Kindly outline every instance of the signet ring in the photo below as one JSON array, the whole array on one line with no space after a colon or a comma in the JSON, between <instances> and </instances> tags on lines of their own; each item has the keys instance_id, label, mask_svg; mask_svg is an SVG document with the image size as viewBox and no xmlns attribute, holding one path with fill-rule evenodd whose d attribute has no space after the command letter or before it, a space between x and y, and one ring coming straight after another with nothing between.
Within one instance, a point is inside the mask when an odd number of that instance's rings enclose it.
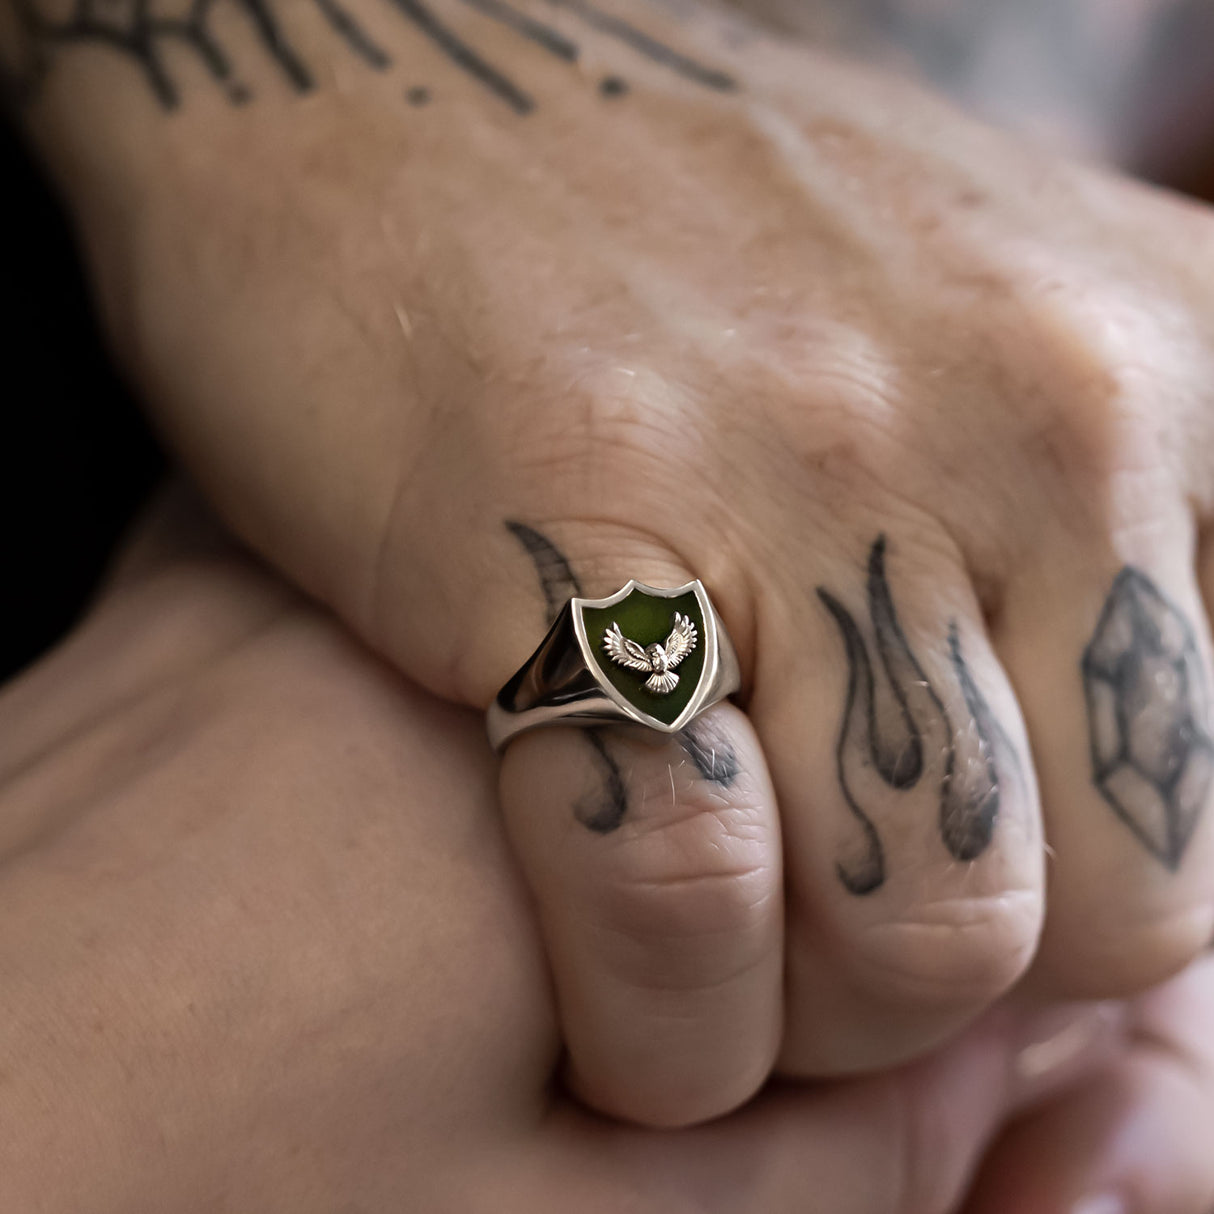
<instances>
[{"instance_id":1,"label":"signet ring","mask_svg":"<svg viewBox=\"0 0 1214 1214\"><path fill-rule=\"evenodd\" d=\"M632 722L665 733L677 733L707 708L739 690L739 667L733 646L700 580L672 589L654 588L631 579L621 590L605 599L570 598L533 655L503 687L488 710L487 724L491 744L500 752L516 734L538 727Z\"/></svg>"}]
</instances>

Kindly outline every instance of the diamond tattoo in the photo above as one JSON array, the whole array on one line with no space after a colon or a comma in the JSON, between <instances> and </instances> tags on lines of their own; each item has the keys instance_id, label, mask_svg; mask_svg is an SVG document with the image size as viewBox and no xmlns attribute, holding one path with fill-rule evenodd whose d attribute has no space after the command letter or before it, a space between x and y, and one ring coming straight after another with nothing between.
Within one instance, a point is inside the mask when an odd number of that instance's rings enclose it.
<instances>
[{"instance_id":1,"label":"diamond tattoo","mask_svg":"<svg viewBox=\"0 0 1214 1214\"><path fill-rule=\"evenodd\" d=\"M1214 742L1208 728L1208 706L1201 662L1191 627L1180 612L1141 571L1127 566L1117 577L1081 663L1088 714L1094 782L1103 797L1146 848L1172 871L1178 869L1205 805L1214 773Z\"/></svg>"}]
</instances>

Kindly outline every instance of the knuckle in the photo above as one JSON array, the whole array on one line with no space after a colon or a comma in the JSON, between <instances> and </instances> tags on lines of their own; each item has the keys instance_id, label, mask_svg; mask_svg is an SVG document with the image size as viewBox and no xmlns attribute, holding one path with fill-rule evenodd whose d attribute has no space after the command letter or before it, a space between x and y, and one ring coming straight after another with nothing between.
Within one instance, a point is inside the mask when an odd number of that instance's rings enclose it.
<instances>
[{"instance_id":1,"label":"knuckle","mask_svg":"<svg viewBox=\"0 0 1214 1214\"><path fill-rule=\"evenodd\" d=\"M533 475L531 482L558 500L579 499L601 487L617 501L620 476L630 488L657 490L670 481L671 462L694 460L697 466L709 461L711 446L701 439L705 420L698 397L688 388L638 362L600 361L574 368L562 384L560 397L537 409L533 397L520 398L509 412L515 424L506 426L506 456Z\"/></svg>"},{"instance_id":2,"label":"knuckle","mask_svg":"<svg viewBox=\"0 0 1214 1214\"><path fill-rule=\"evenodd\" d=\"M898 463L904 459L909 437L904 431L905 419L915 411L907 408L907 386L888 365L849 367L832 358L816 368L801 394L793 395L784 405L784 411L776 413L783 431L793 437L794 451L802 468L811 474L811 485L823 508L840 499L850 502L885 501L894 498L892 487L906 482L906 477L897 475ZM786 415L794 407L798 417ZM769 413L779 406L767 404Z\"/></svg>"},{"instance_id":3,"label":"knuckle","mask_svg":"<svg viewBox=\"0 0 1214 1214\"><path fill-rule=\"evenodd\" d=\"M923 907L912 917L872 926L856 954L865 984L908 1004L929 1008L985 1004L1008 990L1027 971L1035 953L1041 925L1041 896L1036 890L1016 890L990 896L939 901Z\"/></svg>"},{"instance_id":4,"label":"knuckle","mask_svg":"<svg viewBox=\"0 0 1214 1214\"><path fill-rule=\"evenodd\" d=\"M1182 333L1166 331L1146 300L1128 297L1124 290L1072 268L1047 293L1037 290L1025 300L1035 356L1029 370L1038 390L1022 394L1023 449L1044 474L1086 508L1085 515L1115 509L1117 487L1146 475L1161 475L1169 466L1169 436L1162 430L1158 412L1148 407L1166 383L1175 389L1173 399L1185 400L1183 377L1177 369L1186 360L1160 357L1162 350L1174 354L1187 343Z\"/></svg>"},{"instance_id":5,"label":"knuckle","mask_svg":"<svg viewBox=\"0 0 1214 1214\"><path fill-rule=\"evenodd\" d=\"M599 909L604 923L613 931L633 941L658 941L689 950L686 956L718 956L716 968L746 966L747 960L720 946L723 937L754 937L757 955L773 916L778 915L779 864L773 840L763 824L759 807L705 796L667 807L658 815L619 832L618 843L603 872Z\"/></svg>"}]
</instances>

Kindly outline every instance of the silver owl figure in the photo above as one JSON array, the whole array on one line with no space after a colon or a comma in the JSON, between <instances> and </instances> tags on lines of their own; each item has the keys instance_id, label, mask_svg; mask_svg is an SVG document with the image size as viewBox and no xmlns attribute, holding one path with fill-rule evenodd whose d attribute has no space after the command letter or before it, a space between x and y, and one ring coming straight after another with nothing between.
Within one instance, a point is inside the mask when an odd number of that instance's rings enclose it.
<instances>
[{"instance_id":1,"label":"silver owl figure","mask_svg":"<svg viewBox=\"0 0 1214 1214\"><path fill-rule=\"evenodd\" d=\"M644 684L645 689L655 695L669 694L677 685L680 677L673 670L694 648L697 642L697 630L689 618L676 612L670 633L663 644L655 643L645 647L623 635L618 624L614 621L604 634L603 645L614 662L628 669L649 674Z\"/></svg>"}]
</instances>

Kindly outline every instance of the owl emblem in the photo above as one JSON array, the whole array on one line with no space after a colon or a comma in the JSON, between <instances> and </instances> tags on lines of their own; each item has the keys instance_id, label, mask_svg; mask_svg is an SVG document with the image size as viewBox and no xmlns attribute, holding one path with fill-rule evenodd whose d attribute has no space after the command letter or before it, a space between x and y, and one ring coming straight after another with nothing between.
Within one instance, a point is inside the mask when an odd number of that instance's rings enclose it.
<instances>
[{"instance_id":1,"label":"owl emblem","mask_svg":"<svg viewBox=\"0 0 1214 1214\"><path fill-rule=\"evenodd\" d=\"M611 659L622 667L649 675L644 684L645 689L655 695L667 695L678 685L679 677L673 670L697 645L697 630L689 618L676 612L670 633L663 644L653 643L646 647L623 635L618 624L614 621L604 634L603 645Z\"/></svg>"}]
</instances>

